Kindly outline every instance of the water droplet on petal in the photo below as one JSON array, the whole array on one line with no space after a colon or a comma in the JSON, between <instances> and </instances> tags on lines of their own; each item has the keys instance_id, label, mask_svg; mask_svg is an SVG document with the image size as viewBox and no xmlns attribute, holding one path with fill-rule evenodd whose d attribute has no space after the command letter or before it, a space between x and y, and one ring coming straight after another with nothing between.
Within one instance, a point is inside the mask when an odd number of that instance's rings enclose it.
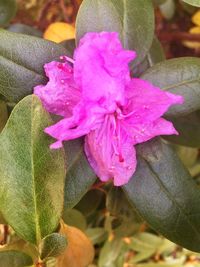
<instances>
[{"instance_id":1,"label":"water droplet on petal","mask_svg":"<svg viewBox=\"0 0 200 267\"><path fill-rule=\"evenodd\" d=\"M66 82L62 79L61 82L63 84Z\"/></svg>"},{"instance_id":2,"label":"water droplet on petal","mask_svg":"<svg viewBox=\"0 0 200 267\"><path fill-rule=\"evenodd\" d=\"M111 171L112 171L116 168L113 166L112 166L108 169Z\"/></svg>"},{"instance_id":3,"label":"water droplet on petal","mask_svg":"<svg viewBox=\"0 0 200 267\"><path fill-rule=\"evenodd\" d=\"M149 109L149 105L144 105L144 107L143 105L144 109L148 110Z\"/></svg>"},{"instance_id":4,"label":"water droplet on petal","mask_svg":"<svg viewBox=\"0 0 200 267\"><path fill-rule=\"evenodd\" d=\"M131 170L133 168L130 166L125 167L128 169L126 170Z\"/></svg>"}]
</instances>

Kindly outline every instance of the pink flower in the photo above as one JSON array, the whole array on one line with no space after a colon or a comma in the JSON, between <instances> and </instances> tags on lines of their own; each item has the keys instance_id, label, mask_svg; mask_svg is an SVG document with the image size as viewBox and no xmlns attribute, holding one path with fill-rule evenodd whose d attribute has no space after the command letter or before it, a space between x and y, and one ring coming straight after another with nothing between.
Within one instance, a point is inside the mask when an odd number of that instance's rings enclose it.
<instances>
[{"instance_id":1,"label":"pink flower","mask_svg":"<svg viewBox=\"0 0 200 267\"><path fill-rule=\"evenodd\" d=\"M76 50L74 56L74 60L64 57L64 63L52 62L45 65L46 74L49 78L49 82L45 86L41 85L36 87L34 92L41 100L44 106L49 112L63 116L64 118L54 125L45 129L45 132L58 140L50 148L60 148L63 141L74 139L85 135L85 152L90 164L99 178L103 181L107 181L113 179L114 185L119 186L127 183L134 172L136 167L136 154L134 145L144 142L158 135L165 135L178 134L170 122L161 117L168 109L171 105L183 103L183 97L163 91L146 81L136 78L131 79L128 65L136 56L136 52L124 50L119 40L117 32L103 32L99 33L87 33L81 40L79 46ZM68 62L69 60L73 65L73 69Z\"/></svg>"}]
</instances>

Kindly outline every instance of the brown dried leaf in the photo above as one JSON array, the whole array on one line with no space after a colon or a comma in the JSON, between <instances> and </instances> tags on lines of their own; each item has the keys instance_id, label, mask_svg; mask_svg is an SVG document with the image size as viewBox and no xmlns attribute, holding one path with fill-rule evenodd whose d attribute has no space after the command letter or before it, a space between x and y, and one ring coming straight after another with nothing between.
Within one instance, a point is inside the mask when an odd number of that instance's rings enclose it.
<instances>
[{"instance_id":1,"label":"brown dried leaf","mask_svg":"<svg viewBox=\"0 0 200 267\"><path fill-rule=\"evenodd\" d=\"M91 263L92 263L94 256L94 249L91 242L88 238L83 232L78 229L74 227L71 227L61 222L61 226L60 233L66 236L68 243L68 245L65 251L58 259L57 263L57 267L86 267Z\"/></svg>"}]
</instances>

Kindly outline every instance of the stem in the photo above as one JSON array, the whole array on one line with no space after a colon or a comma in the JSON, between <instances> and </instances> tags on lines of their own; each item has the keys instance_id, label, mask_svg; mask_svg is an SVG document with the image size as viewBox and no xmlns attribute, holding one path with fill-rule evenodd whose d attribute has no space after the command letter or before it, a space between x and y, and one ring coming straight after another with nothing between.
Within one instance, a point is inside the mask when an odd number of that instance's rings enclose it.
<instances>
[{"instance_id":1,"label":"stem","mask_svg":"<svg viewBox=\"0 0 200 267\"><path fill-rule=\"evenodd\" d=\"M158 38L163 41L170 41L168 42L173 41L182 40L187 41L185 40L192 41L199 41L200 43L200 34L193 34L186 32L163 32L165 33L160 33L158 34Z\"/></svg>"},{"instance_id":2,"label":"stem","mask_svg":"<svg viewBox=\"0 0 200 267\"><path fill-rule=\"evenodd\" d=\"M62 11L65 21L65 22L70 23L71 22L66 11L66 7L65 2L64 0L60 0L60 7Z\"/></svg>"}]
</instances>

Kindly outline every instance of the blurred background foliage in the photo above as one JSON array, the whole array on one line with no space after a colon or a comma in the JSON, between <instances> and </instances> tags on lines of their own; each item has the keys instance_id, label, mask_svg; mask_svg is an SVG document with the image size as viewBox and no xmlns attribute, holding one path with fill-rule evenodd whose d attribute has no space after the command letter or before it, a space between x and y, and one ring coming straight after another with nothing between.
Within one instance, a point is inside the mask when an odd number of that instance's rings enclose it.
<instances>
[{"instance_id":1,"label":"blurred background foliage","mask_svg":"<svg viewBox=\"0 0 200 267\"><path fill-rule=\"evenodd\" d=\"M108 184L96 183L73 209L64 210L63 219L66 224L76 227L85 232L92 241L96 250L95 262L89 267L159 267L200 266L200 254L191 252L180 247L155 233L130 207L129 203L121 189L112 187ZM38 36L67 46L68 50L72 53L75 46L74 42L75 30L75 19L82 0L17 0L17 8L14 4L8 17L4 17L0 16L0 24L12 31ZM177 0L153 0L155 6L156 18L156 33L164 48L165 52L166 58L171 58L183 56L200 56L200 12L197 8ZM175 145L174 148L198 185L200 186L200 154L199 149ZM3 245L15 241L17 238L13 230L4 224L0 224L0 243ZM1 119L0 122L0 132L5 124L9 113L12 108L12 102L8 108L2 100L0 106ZM12 2L6 1L5 9L7 4L12 5ZM49 262L48 267L53 266L53 263ZM0 214L0 221L2 222Z\"/></svg>"}]
</instances>

